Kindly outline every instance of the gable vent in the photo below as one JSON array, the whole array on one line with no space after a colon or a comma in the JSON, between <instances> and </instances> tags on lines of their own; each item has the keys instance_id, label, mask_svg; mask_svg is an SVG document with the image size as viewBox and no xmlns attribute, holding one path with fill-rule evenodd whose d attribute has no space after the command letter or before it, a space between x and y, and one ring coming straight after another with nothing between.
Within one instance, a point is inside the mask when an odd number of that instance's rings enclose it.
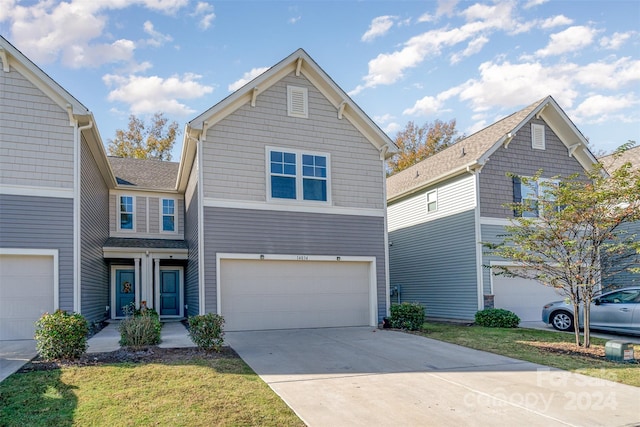
<instances>
[{"instance_id":1,"label":"gable vent","mask_svg":"<svg viewBox=\"0 0 640 427\"><path fill-rule=\"evenodd\" d=\"M545 150L545 126L538 124L531 124L532 144L532 148L534 149Z\"/></svg>"},{"instance_id":2,"label":"gable vent","mask_svg":"<svg viewBox=\"0 0 640 427\"><path fill-rule=\"evenodd\" d=\"M298 87L292 86L287 86L288 108L288 116L295 117L308 118L308 93L307 88Z\"/></svg>"}]
</instances>

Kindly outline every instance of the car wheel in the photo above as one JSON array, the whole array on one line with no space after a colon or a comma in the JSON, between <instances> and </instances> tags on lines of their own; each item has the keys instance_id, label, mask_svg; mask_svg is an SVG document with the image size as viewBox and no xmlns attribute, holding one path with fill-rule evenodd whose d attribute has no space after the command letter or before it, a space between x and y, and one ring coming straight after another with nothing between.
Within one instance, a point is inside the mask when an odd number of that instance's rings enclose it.
<instances>
[{"instance_id":1,"label":"car wheel","mask_svg":"<svg viewBox=\"0 0 640 427\"><path fill-rule=\"evenodd\" d=\"M560 311L555 313L554 313L551 319L551 323L554 328L561 331L573 331L574 327L573 326L573 315L565 311Z\"/></svg>"}]
</instances>

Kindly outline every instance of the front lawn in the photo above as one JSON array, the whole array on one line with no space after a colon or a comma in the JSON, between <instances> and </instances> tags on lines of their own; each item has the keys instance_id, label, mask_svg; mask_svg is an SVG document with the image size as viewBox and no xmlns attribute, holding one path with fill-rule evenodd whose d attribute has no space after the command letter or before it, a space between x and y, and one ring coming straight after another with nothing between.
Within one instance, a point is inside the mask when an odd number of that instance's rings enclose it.
<instances>
[{"instance_id":1,"label":"front lawn","mask_svg":"<svg viewBox=\"0 0 640 427\"><path fill-rule=\"evenodd\" d=\"M516 328L512 329L496 328L491 328L442 323L425 323L421 332L416 332L426 337L435 339L531 362L549 366L634 386L640 387L640 363L617 363L606 360L597 353L604 355L604 346L607 340L591 337L591 351L583 353L573 345L575 339L573 334L559 333L550 331ZM640 345L634 345L634 351L636 359L640 359Z\"/></svg>"},{"instance_id":2,"label":"front lawn","mask_svg":"<svg viewBox=\"0 0 640 427\"><path fill-rule=\"evenodd\" d=\"M191 360L147 363L115 363L92 366L68 366L49 370L15 373L0 384L0 426L11 426L219 426L237 425L298 426L304 425L291 409L236 355L212 358L195 358Z\"/></svg>"}]
</instances>

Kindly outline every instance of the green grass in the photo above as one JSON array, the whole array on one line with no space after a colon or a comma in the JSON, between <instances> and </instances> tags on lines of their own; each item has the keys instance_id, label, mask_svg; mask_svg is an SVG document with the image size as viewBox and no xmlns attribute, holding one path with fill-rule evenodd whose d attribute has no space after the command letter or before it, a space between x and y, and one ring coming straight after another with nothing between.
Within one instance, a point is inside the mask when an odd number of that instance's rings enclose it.
<instances>
[{"instance_id":1,"label":"green grass","mask_svg":"<svg viewBox=\"0 0 640 427\"><path fill-rule=\"evenodd\" d=\"M0 384L0 426L58 426L227 426L231 425L300 426L305 425L282 400L239 358L220 358L169 364L117 364L87 367L74 367L14 374Z\"/></svg>"},{"instance_id":2,"label":"green grass","mask_svg":"<svg viewBox=\"0 0 640 427\"><path fill-rule=\"evenodd\" d=\"M640 366L636 363L618 363L605 360L598 360L590 357L579 355L559 354L542 350L539 345L562 342L573 343L575 339L573 334L561 333L550 331L516 328L512 329L472 326L438 323L425 323L422 331L417 333L423 336L497 354L600 378L606 379L633 386L640 387ZM604 347L607 340L591 337L591 347ZM634 345L634 351L636 358L640 358L640 345Z\"/></svg>"}]
</instances>

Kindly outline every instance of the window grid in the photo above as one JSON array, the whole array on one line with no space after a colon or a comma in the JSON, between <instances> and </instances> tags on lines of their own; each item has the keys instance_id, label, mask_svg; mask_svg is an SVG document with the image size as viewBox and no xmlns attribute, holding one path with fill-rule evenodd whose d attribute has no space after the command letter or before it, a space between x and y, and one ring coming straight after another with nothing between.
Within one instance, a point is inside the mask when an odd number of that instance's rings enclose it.
<instances>
[{"instance_id":1,"label":"window grid","mask_svg":"<svg viewBox=\"0 0 640 427\"><path fill-rule=\"evenodd\" d=\"M268 148L270 191L270 199L284 199L306 201L329 202L328 186L329 174L328 155L296 152Z\"/></svg>"},{"instance_id":2,"label":"window grid","mask_svg":"<svg viewBox=\"0 0 640 427\"><path fill-rule=\"evenodd\" d=\"M171 199L162 199L162 231L169 232L175 232L175 200Z\"/></svg>"},{"instance_id":3,"label":"window grid","mask_svg":"<svg viewBox=\"0 0 640 427\"><path fill-rule=\"evenodd\" d=\"M134 221L133 202L133 196L120 196L120 229L125 230L133 230Z\"/></svg>"}]
</instances>

